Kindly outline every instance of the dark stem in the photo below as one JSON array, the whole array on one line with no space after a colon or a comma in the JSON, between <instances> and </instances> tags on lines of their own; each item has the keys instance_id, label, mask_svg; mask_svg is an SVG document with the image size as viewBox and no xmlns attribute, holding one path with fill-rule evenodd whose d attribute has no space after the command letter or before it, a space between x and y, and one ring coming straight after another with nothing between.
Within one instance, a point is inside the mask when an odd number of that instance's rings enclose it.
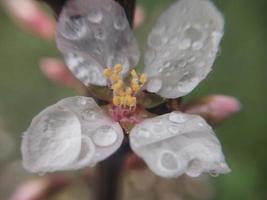
<instances>
[{"instance_id":1,"label":"dark stem","mask_svg":"<svg viewBox=\"0 0 267 200\"><path fill-rule=\"evenodd\" d=\"M120 178L122 173L122 169L125 158L130 151L131 151L128 143L124 143L117 152L107 159L97 165L96 184L96 200L115 200L119 199L119 194Z\"/></svg>"}]
</instances>

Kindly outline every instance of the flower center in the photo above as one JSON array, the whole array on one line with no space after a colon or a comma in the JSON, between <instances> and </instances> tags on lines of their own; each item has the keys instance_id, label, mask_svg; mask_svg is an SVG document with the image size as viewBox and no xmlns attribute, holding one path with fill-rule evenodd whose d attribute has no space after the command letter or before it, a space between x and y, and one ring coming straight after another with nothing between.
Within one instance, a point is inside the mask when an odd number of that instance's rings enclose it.
<instances>
[{"instance_id":1,"label":"flower center","mask_svg":"<svg viewBox=\"0 0 267 200\"><path fill-rule=\"evenodd\" d=\"M113 95L112 102L114 106L122 108L131 110L135 110L137 103L137 97L136 99L137 94L141 91L141 89L147 81L147 75L145 74L138 75L136 71L134 69L131 71L131 75L130 80L126 82L122 77L122 70L123 68L121 64L116 64L113 70L107 67L104 71L104 75L109 79L110 83L110 87L113 91Z\"/></svg>"}]
</instances>

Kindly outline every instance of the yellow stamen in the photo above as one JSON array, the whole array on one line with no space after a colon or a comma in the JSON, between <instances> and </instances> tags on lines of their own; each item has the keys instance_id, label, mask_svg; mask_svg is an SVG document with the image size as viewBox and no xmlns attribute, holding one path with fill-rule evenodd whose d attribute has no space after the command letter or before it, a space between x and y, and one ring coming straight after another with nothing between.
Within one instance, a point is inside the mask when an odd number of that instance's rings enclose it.
<instances>
[{"instance_id":1,"label":"yellow stamen","mask_svg":"<svg viewBox=\"0 0 267 200\"><path fill-rule=\"evenodd\" d=\"M121 78L121 74L123 70L123 66L120 64L116 64L113 70L109 68L108 68L104 70L104 75L110 80L112 91L113 89L113 96L112 101L113 105L123 107L127 107L132 108L136 107L137 101L136 97L134 96L140 91L143 86L147 81L147 77L145 74L141 74L140 78L135 70L131 70L131 73L130 86L126 87L124 82Z\"/></svg>"},{"instance_id":2,"label":"yellow stamen","mask_svg":"<svg viewBox=\"0 0 267 200\"><path fill-rule=\"evenodd\" d=\"M114 96L113 99L113 103L115 106L119 106L120 104L120 97L118 96Z\"/></svg>"},{"instance_id":3,"label":"yellow stamen","mask_svg":"<svg viewBox=\"0 0 267 200\"><path fill-rule=\"evenodd\" d=\"M118 80L117 82L112 85L112 89L116 92L121 89L123 85L123 81L122 80Z\"/></svg>"},{"instance_id":4,"label":"yellow stamen","mask_svg":"<svg viewBox=\"0 0 267 200\"><path fill-rule=\"evenodd\" d=\"M120 78L120 76L116 74L112 74L110 78L112 81L118 81Z\"/></svg>"},{"instance_id":5,"label":"yellow stamen","mask_svg":"<svg viewBox=\"0 0 267 200\"><path fill-rule=\"evenodd\" d=\"M140 81L143 86L147 81L147 75L146 74L142 74L140 77Z\"/></svg>"},{"instance_id":6,"label":"yellow stamen","mask_svg":"<svg viewBox=\"0 0 267 200\"><path fill-rule=\"evenodd\" d=\"M133 83L132 82L131 87L134 92L138 92L140 89L140 87L138 83Z\"/></svg>"},{"instance_id":7,"label":"yellow stamen","mask_svg":"<svg viewBox=\"0 0 267 200\"><path fill-rule=\"evenodd\" d=\"M114 68L114 71L116 74L120 74L122 72L122 68L123 69L121 64L116 64Z\"/></svg>"},{"instance_id":8,"label":"yellow stamen","mask_svg":"<svg viewBox=\"0 0 267 200\"><path fill-rule=\"evenodd\" d=\"M112 76L113 73L111 69L110 68L106 68L104 71L104 75L108 78Z\"/></svg>"},{"instance_id":9,"label":"yellow stamen","mask_svg":"<svg viewBox=\"0 0 267 200\"><path fill-rule=\"evenodd\" d=\"M131 70L131 75L133 79L139 78L138 77L138 76L135 70L133 70L135 69Z\"/></svg>"}]
</instances>

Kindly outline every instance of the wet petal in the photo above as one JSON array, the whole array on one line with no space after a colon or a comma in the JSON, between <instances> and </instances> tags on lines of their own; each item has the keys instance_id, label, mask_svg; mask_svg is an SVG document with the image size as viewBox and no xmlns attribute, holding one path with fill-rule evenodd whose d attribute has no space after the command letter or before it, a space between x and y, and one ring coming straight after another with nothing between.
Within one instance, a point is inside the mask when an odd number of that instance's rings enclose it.
<instances>
[{"instance_id":1,"label":"wet petal","mask_svg":"<svg viewBox=\"0 0 267 200\"><path fill-rule=\"evenodd\" d=\"M107 84L106 78L103 75L104 68L109 67L114 67L115 64L122 64L124 76L128 72L130 68L135 67L139 59L139 53L137 44L130 27L123 9L118 3L112 0L72 0L65 6L60 16L57 28L57 41L58 47L65 57L66 63L75 76L79 79L86 85L93 84L103 86Z\"/></svg>"},{"instance_id":2,"label":"wet petal","mask_svg":"<svg viewBox=\"0 0 267 200\"><path fill-rule=\"evenodd\" d=\"M170 98L176 98L187 94L195 88L206 76L211 71L211 67L215 59L223 33L224 20L221 14L209 0L180 0L175 3L165 12L161 16L148 38L148 49L145 58L145 67L144 71L148 74L152 83L148 83L147 91L148 91L157 93L163 97ZM158 87L150 87L156 83Z\"/></svg>"},{"instance_id":3,"label":"wet petal","mask_svg":"<svg viewBox=\"0 0 267 200\"><path fill-rule=\"evenodd\" d=\"M178 112L173 112L168 114L145 120L134 128L130 134L130 144L134 152L141 157L142 157L152 171L158 175L164 177L176 177L185 173L186 174L193 177L199 176L201 173L206 172L216 174L229 172L230 170L225 161L221 146L212 129L200 116L185 114Z\"/></svg>"},{"instance_id":4,"label":"wet petal","mask_svg":"<svg viewBox=\"0 0 267 200\"><path fill-rule=\"evenodd\" d=\"M30 126L23 136L22 147L23 163L26 169L32 172L44 173L62 170L68 170L79 169L88 166L94 165L98 162L106 158L115 152L121 145L123 138L123 133L118 123L113 122L94 101L92 98L84 97L69 97L71 98L66 98L53 105L48 107L34 118Z\"/></svg>"}]
</instances>

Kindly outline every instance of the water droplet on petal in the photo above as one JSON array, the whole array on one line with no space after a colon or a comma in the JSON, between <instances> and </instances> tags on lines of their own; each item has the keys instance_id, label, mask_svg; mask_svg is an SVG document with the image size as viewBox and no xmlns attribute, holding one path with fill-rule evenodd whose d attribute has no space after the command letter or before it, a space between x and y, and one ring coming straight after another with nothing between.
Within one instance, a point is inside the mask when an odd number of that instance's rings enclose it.
<instances>
[{"instance_id":1,"label":"water droplet on petal","mask_svg":"<svg viewBox=\"0 0 267 200\"><path fill-rule=\"evenodd\" d=\"M124 30L127 26L127 22L124 17L119 17L114 21L114 25L113 23L115 29L120 31Z\"/></svg>"},{"instance_id":2,"label":"water droplet on petal","mask_svg":"<svg viewBox=\"0 0 267 200\"><path fill-rule=\"evenodd\" d=\"M65 19L64 24L63 30L60 30L60 33L66 38L72 40L76 40L81 38L86 34L87 30L86 24L85 21L82 16L78 15L76 15Z\"/></svg>"},{"instance_id":3,"label":"water droplet on petal","mask_svg":"<svg viewBox=\"0 0 267 200\"><path fill-rule=\"evenodd\" d=\"M204 127L204 124L201 122L200 122L197 124L201 127Z\"/></svg>"},{"instance_id":4,"label":"water droplet on petal","mask_svg":"<svg viewBox=\"0 0 267 200\"><path fill-rule=\"evenodd\" d=\"M149 92L155 93L159 91L161 89L162 85L162 80L159 78L153 78L149 79L146 87Z\"/></svg>"},{"instance_id":5,"label":"water droplet on petal","mask_svg":"<svg viewBox=\"0 0 267 200\"><path fill-rule=\"evenodd\" d=\"M182 82L179 82L178 84L178 88L180 92L184 92L185 93L189 92L199 83L199 79L197 78L191 78L193 79Z\"/></svg>"},{"instance_id":6,"label":"water droplet on petal","mask_svg":"<svg viewBox=\"0 0 267 200\"><path fill-rule=\"evenodd\" d=\"M103 18L103 14L102 14L101 10L94 10L90 11L87 17L87 18L90 22L95 23L97 24L101 22Z\"/></svg>"},{"instance_id":7,"label":"water droplet on petal","mask_svg":"<svg viewBox=\"0 0 267 200\"><path fill-rule=\"evenodd\" d=\"M103 28L99 27L95 30L94 31L94 35L96 39L102 40L106 39L106 34Z\"/></svg>"},{"instance_id":8,"label":"water droplet on petal","mask_svg":"<svg viewBox=\"0 0 267 200\"><path fill-rule=\"evenodd\" d=\"M180 132L180 127L173 124L169 126L168 129L170 132L176 134Z\"/></svg>"},{"instance_id":9,"label":"water droplet on petal","mask_svg":"<svg viewBox=\"0 0 267 200\"><path fill-rule=\"evenodd\" d=\"M83 111L82 114L82 118L86 121L91 121L96 120L97 116L96 111L91 109L87 109Z\"/></svg>"},{"instance_id":10,"label":"water droplet on petal","mask_svg":"<svg viewBox=\"0 0 267 200\"><path fill-rule=\"evenodd\" d=\"M177 162L175 154L172 152L171 152L165 151L167 152L163 152L160 157L160 166L164 168L164 169L171 170L176 170L178 167L178 162Z\"/></svg>"},{"instance_id":11,"label":"water droplet on petal","mask_svg":"<svg viewBox=\"0 0 267 200\"><path fill-rule=\"evenodd\" d=\"M212 170L208 173L213 177L218 177L219 175L219 173L215 172L217 171Z\"/></svg>"},{"instance_id":12,"label":"water droplet on petal","mask_svg":"<svg viewBox=\"0 0 267 200\"><path fill-rule=\"evenodd\" d=\"M179 44L179 48L182 50L185 50L191 47L191 40L187 39L182 39L184 40L181 40Z\"/></svg>"},{"instance_id":13,"label":"water droplet on petal","mask_svg":"<svg viewBox=\"0 0 267 200\"><path fill-rule=\"evenodd\" d=\"M202 171L202 165L200 161L198 160L192 160L188 165L188 167L186 171L186 173L188 176L195 177L199 177L197 176L201 175Z\"/></svg>"},{"instance_id":14,"label":"water droplet on petal","mask_svg":"<svg viewBox=\"0 0 267 200\"><path fill-rule=\"evenodd\" d=\"M192 49L195 50L199 50L203 47L203 43L199 41L195 42L192 44Z\"/></svg>"},{"instance_id":15,"label":"water droplet on petal","mask_svg":"<svg viewBox=\"0 0 267 200\"><path fill-rule=\"evenodd\" d=\"M87 103L86 99L81 98L78 103L81 105L86 105Z\"/></svg>"},{"instance_id":16,"label":"water droplet on petal","mask_svg":"<svg viewBox=\"0 0 267 200\"><path fill-rule=\"evenodd\" d=\"M145 138L151 137L149 136L151 135L149 131L145 129L142 129L138 130L138 135Z\"/></svg>"},{"instance_id":17,"label":"water droplet on petal","mask_svg":"<svg viewBox=\"0 0 267 200\"><path fill-rule=\"evenodd\" d=\"M188 39L193 42L200 41L202 38L202 33L200 29L202 28L198 25L194 25L192 26L188 26L184 32L184 37Z\"/></svg>"},{"instance_id":18,"label":"water droplet on petal","mask_svg":"<svg viewBox=\"0 0 267 200\"><path fill-rule=\"evenodd\" d=\"M170 121L177 123L185 123L186 121L186 119L180 114L173 112L169 114L169 117L168 117Z\"/></svg>"},{"instance_id":19,"label":"water droplet on petal","mask_svg":"<svg viewBox=\"0 0 267 200\"><path fill-rule=\"evenodd\" d=\"M99 128L98 128L93 136L93 142L97 145L101 147L104 147L112 145L117 141L118 136L116 132L112 127L108 126L103 126Z\"/></svg>"}]
</instances>

